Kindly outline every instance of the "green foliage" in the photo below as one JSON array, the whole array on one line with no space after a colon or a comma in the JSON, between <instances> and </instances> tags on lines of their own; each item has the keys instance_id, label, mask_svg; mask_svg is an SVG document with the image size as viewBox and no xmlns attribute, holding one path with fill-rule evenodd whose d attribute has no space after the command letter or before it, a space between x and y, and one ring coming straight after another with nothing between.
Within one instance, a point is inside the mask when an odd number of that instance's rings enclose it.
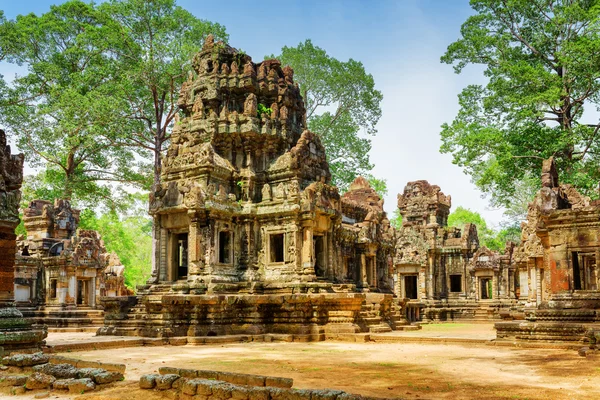
<instances>
[{"instance_id":1,"label":"green foliage","mask_svg":"<svg viewBox=\"0 0 600 400\"><path fill-rule=\"evenodd\" d=\"M270 117L272 110L270 107L266 107L264 104L260 103L259 103L257 107L257 118L261 119L263 114L266 114L267 117Z\"/></svg>"},{"instance_id":2,"label":"green foliage","mask_svg":"<svg viewBox=\"0 0 600 400\"><path fill-rule=\"evenodd\" d=\"M462 26L460 39L450 45L441 61L453 65L458 74L468 65L483 65L488 82L486 86L468 85L459 96L460 110L453 122L442 126L442 153L452 153L454 163L464 168L479 188L492 196L493 203L506 206L510 205L522 182L534 179L538 186L542 160L551 156L555 157L562 182L572 184L592 196L600 176L598 165L600 158L599 123L587 124L582 119L585 106L600 107L600 36L598 32L600 9L596 1L580 0L571 1L563 0L548 1L534 0L472 0L471 4L475 12Z\"/></svg>"},{"instance_id":3,"label":"green foliage","mask_svg":"<svg viewBox=\"0 0 600 400\"><path fill-rule=\"evenodd\" d=\"M40 17L33 14L18 16L15 21L0 20L0 47L7 62L26 65L28 73L16 78L1 103L0 119L17 137L18 146L25 153L29 166L46 168L45 179L53 183L53 190L61 191L60 198L81 199L87 196L99 200L110 192L107 182L119 182L138 185L146 178L135 169L139 166L128 149L113 144L120 138L127 135L128 125L118 118L125 99L113 96L120 76L116 74L115 61L108 53L108 41L104 39L115 29L111 21L93 5L73 0L52 8Z\"/></svg>"},{"instance_id":4,"label":"green foliage","mask_svg":"<svg viewBox=\"0 0 600 400\"><path fill-rule=\"evenodd\" d=\"M307 120L309 129L319 135L325 148L334 183L343 191L359 175L366 175L373 167L369 160L369 152L371 148L371 141L368 136L376 134L376 125L381 115L380 103L383 97L380 91L376 90L373 76L366 73L362 63L351 59L345 62L333 58L322 49L314 45L309 39L295 47L283 47L280 55L266 57L279 59L283 65L290 65L294 70L294 79L299 84L307 110ZM361 131L366 133L367 138L360 134Z\"/></svg>"},{"instance_id":5,"label":"green foliage","mask_svg":"<svg viewBox=\"0 0 600 400\"><path fill-rule=\"evenodd\" d=\"M176 5L175 0L111 0L99 5L99 9L113 19L117 26L107 38L111 46L110 50L115 59L117 69L122 77L117 95L127 103L122 109L121 116L133 125L128 136L119 141L119 145L135 148L144 157L152 157L154 183L160 182L161 156L170 138L170 132L175 116L178 111L177 102L180 87L192 70L190 60L201 48L207 35L212 33L217 40L221 39L226 41L228 37L223 26L197 18L186 10Z\"/></svg>"},{"instance_id":6,"label":"green foliage","mask_svg":"<svg viewBox=\"0 0 600 400\"><path fill-rule=\"evenodd\" d=\"M400 229L402 226L402 216L397 208L393 211L392 218L390 221L391 225L397 229Z\"/></svg>"},{"instance_id":7,"label":"green foliage","mask_svg":"<svg viewBox=\"0 0 600 400\"><path fill-rule=\"evenodd\" d=\"M388 192L387 185L387 181L384 179L380 179L373 176L369 174L368 173L365 177L369 183L372 189L374 189L380 197L382 197L386 196Z\"/></svg>"},{"instance_id":8,"label":"green foliage","mask_svg":"<svg viewBox=\"0 0 600 400\"><path fill-rule=\"evenodd\" d=\"M520 237L520 227L513 225L504 228L497 232L488 227L487 223L482 216L478 213L459 206L456 210L449 214L448 219L448 226L463 229L467 223L476 224L480 245L485 246L491 250L504 252L506 241L512 241L518 244Z\"/></svg>"},{"instance_id":9,"label":"green foliage","mask_svg":"<svg viewBox=\"0 0 600 400\"><path fill-rule=\"evenodd\" d=\"M126 285L131 289L135 289L137 285L145 284L151 273L152 240L151 236L152 224L151 219L144 215L146 211L141 207L146 204L140 196L137 200L137 207L133 207L136 212L120 216L114 212L108 212L99 216L94 211L87 209L82 211L81 215L80 228L97 230L101 235L106 247L109 252L114 251L119 257L125 268L124 272Z\"/></svg>"}]
</instances>

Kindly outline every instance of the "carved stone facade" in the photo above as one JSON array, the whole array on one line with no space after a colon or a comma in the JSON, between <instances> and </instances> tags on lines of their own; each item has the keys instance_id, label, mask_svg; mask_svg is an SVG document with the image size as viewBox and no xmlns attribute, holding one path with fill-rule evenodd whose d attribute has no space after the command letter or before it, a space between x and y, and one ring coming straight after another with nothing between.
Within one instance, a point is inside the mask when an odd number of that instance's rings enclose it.
<instances>
[{"instance_id":1,"label":"carved stone facade","mask_svg":"<svg viewBox=\"0 0 600 400\"><path fill-rule=\"evenodd\" d=\"M306 129L304 103L290 67L281 67L278 59L254 63L250 57L222 43L215 43L209 36L203 49L193 59L194 72L182 86L178 102L180 113L176 120L169 149L163 161L162 182L150 195L150 212L154 220L154 259L152 277L148 285L139 292L138 305L128 315L124 308L129 302L106 299L107 325L100 334L129 334L174 335L173 326L178 325L178 335L242 333L252 329L264 332L285 332L320 337L324 325L329 332L354 332L359 329L356 321L366 296L358 292L378 292L370 297L377 310L387 310L382 318L388 321L392 312L391 277L394 232L382 208L383 202L363 178L357 179L342 198L332 183L324 148L318 136ZM228 321L235 313L238 323ZM176 310L173 304L185 304Z\"/></svg>"},{"instance_id":2,"label":"carved stone facade","mask_svg":"<svg viewBox=\"0 0 600 400\"><path fill-rule=\"evenodd\" d=\"M16 246L15 228L20 223L18 207L21 196L20 190L23 177L23 154L12 155L4 131L0 130L0 355L14 350L33 349L38 348L42 345L47 333L41 329L31 329L31 324L25 319L20 311L14 307L14 265Z\"/></svg>"},{"instance_id":3,"label":"carved stone facade","mask_svg":"<svg viewBox=\"0 0 600 400\"><path fill-rule=\"evenodd\" d=\"M524 309L508 316L517 321L496 323L498 339L510 340L580 341L587 332L597 330L596 325L600 320L600 272L597 264L600 259L600 203L580 194L570 185L560 184L553 159L548 159L543 163L542 188L529 205L528 221L522 225L523 242L516 251L516 259L521 275L520 296L526 303Z\"/></svg>"},{"instance_id":4,"label":"carved stone facade","mask_svg":"<svg viewBox=\"0 0 600 400\"><path fill-rule=\"evenodd\" d=\"M98 308L97 297L106 295L107 268L109 261L109 255L97 231L78 229L80 215L80 211L72 208L68 200L57 200L53 203L42 200L33 200L23 212L24 223L28 236L18 242L15 266L15 298L25 315L50 326L77 325L90 325L94 316L101 317L101 312L87 311ZM121 279L109 277L109 281L116 284L110 294L128 294Z\"/></svg>"},{"instance_id":5,"label":"carved stone facade","mask_svg":"<svg viewBox=\"0 0 600 400\"><path fill-rule=\"evenodd\" d=\"M512 305L515 295L515 272L511 262L512 248L508 248L505 255L500 255L485 248L480 248L476 225L466 224L463 230L446 226L451 204L451 197L444 194L437 185L430 185L426 180L408 182L403 193L398 195L398 208L403 218L403 225L397 233L394 264L395 268L395 293L401 298L407 299L407 316L409 320L437 320L493 318L499 318L498 310Z\"/></svg>"},{"instance_id":6,"label":"carved stone facade","mask_svg":"<svg viewBox=\"0 0 600 400\"><path fill-rule=\"evenodd\" d=\"M195 73L182 87L178 104L181 110L164 163L161 185L153 190L149 209L154 218L156 244L154 282L183 281L195 292L237 292L241 290L262 292L321 291L332 285L321 283L345 279L338 243L342 234L342 210L358 214L343 224L357 242L361 241L369 258L361 268L373 277L368 283L357 271L353 282L362 287L378 287L375 265L385 268L388 261L375 259L376 246L366 249L378 234L372 221L362 221L368 217L384 219L382 207L371 213L350 201L344 206L336 188L330 184L330 174L324 149L318 136L306 130L304 104L290 67L282 68L278 60L267 60L255 65L249 57L222 43L212 43L210 39L193 61Z\"/></svg>"}]
</instances>

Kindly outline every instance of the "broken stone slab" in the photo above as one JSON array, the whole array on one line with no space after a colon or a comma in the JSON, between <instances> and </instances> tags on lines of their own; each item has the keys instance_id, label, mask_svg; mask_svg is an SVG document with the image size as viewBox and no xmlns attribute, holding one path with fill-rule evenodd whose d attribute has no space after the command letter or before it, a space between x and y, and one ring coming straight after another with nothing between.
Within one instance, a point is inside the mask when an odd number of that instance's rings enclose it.
<instances>
[{"instance_id":1,"label":"broken stone slab","mask_svg":"<svg viewBox=\"0 0 600 400\"><path fill-rule=\"evenodd\" d=\"M42 392L34 395L35 400L36 399L39 399L48 398L50 394L48 393L50 392Z\"/></svg>"},{"instance_id":2,"label":"broken stone slab","mask_svg":"<svg viewBox=\"0 0 600 400\"><path fill-rule=\"evenodd\" d=\"M344 392L343 391L335 390L312 390L311 400L338 400L340 395L344 394Z\"/></svg>"},{"instance_id":3,"label":"broken stone slab","mask_svg":"<svg viewBox=\"0 0 600 400\"><path fill-rule=\"evenodd\" d=\"M78 374L78 369L70 364L52 364L48 363L46 364L38 365L33 367L34 372L40 372L46 374L51 375L58 379L76 378Z\"/></svg>"},{"instance_id":4,"label":"broken stone slab","mask_svg":"<svg viewBox=\"0 0 600 400\"><path fill-rule=\"evenodd\" d=\"M180 379L180 375L174 374L166 374L164 375L160 375L155 379L156 385L156 389L161 390L167 390L172 388L172 384L177 380Z\"/></svg>"},{"instance_id":5,"label":"broken stone slab","mask_svg":"<svg viewBox=\"0 0 600 400\"><path fill-rule=\"evenodd\" d=\"M29 390L40 389L47 389L53 384L56 379L54 376L39 372L35 372L29 376L25 384L25 388Z\"/></svg>"},{"instance_id":6,"label":"broken stone slab","mask_svg":"<svg viewBox=\"0 0 600 400\"><path fill-rule=\"evenodd\" d=\"M6 376L1 376L0 379L0 387L17 386L21 386L25 384L27 380L28 376L26 375L10 375Z\"/></svg>"},{"instance_id":7,"label":"broken stone slab","mask_svg":"<svg viewBox=\"0 0 600 400\"><path fill-rule=\"evenodd\" d=\"M4 357L2 360L2 364L9 366L28 367L48 363L49 357L41 352L30 354L17 354L10 356Z\"/></svg>"},{"instance_id":8,"label":"broken stone slab","mask_svg":"<svg viewBox=\"0 0 600 400\"><path fill-rule=\"evenodd\" d=\"M91 378L82 378L80 379L74 379L67 384L68 389L69 393L78 394L94 390L96 386Z\"/></svg>"}]
</instances>

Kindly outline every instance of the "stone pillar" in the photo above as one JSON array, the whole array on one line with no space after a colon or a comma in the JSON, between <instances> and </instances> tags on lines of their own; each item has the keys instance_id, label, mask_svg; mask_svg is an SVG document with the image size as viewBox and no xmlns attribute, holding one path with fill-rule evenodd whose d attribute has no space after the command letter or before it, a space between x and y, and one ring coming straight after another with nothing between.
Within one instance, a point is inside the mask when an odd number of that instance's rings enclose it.
<instances>
[{"instance_id":1,"label":"stone pillar","mask_svg":"<svg viewBox=\"0 0 600 400\"><path fill-rule=\"evenodd\" d=\"M360 286L363 288L368 288L369 284L367 278L367 265L366 256L364 252L360 254Z\"/></svg>"},{"instance_id":2,"label":"stone pillar","mask_svg":"<svg viewBox=\"0 0 600 400\"><path fill-rule=\"evenodd\" d=\"M7 146L4 131L0 130L0 355L5 353L23 349L39 349L48 333L44 330L32 330L30 322L23 318L22 313L14 307L14 269L16 249L16 236L14 231L19 222L18 206L21 196L20 191L23 175L23 154L11 155L9 146Z\"/></svg>"},{"instance_id":3,"label":"stone pillar","mask_svg":"<svg viewBox=\"0 0 600 400\"><path fill-rule=\"evenodd\" d=\"M202 255L201 250L201 236L198 229L199 223L198 219L195 215L190 215L190 223L188 237L188 281L191 281L201 273L201 259L200 261Z\"/></svg>"}]
</instances>

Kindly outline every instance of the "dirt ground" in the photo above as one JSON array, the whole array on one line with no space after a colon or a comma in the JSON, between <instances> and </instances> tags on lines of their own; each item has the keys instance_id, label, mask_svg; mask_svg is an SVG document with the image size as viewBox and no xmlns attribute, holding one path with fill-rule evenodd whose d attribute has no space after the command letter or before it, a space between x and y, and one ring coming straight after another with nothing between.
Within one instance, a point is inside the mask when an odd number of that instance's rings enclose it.
<instances>
[{"instance_id":1,"label":"dirt ground","mask_svg":"<svg viewBox=\"0 0 600 400\"><path fill-rule=\"evenodd\" d=\"M96 393L80 397L98 400L123 398L151 400L161 397L156 393L137 390L137 380L141 374L155 372L161 366L174 366L182 368L208 369L289 377L294 379L294 388L332 388L360 394L387 398L432 399L600 399L600 359L580 358L575 351L559 350L504 348L484 345L404 344L321 342L317 343L254 343L205 346L159 347L145 347L78 352L73 352L68 356L89 360L120 362L127 364L126 381Z\"/></svg>"},{"instance_id":2,"label":"dirt ground","mask_svg":"<svg viewBox=\"0 0 600 400\"><path fill-rule=\"evenodd\" d=\"M430 399L600 399L600 358L581 358L574 350L538 349L520 349L488 345L495 336L492 324L454 324L425 325L421 331L395 332L388 336L405 336L412 338L471 340L470 344L415 343L372 343L319 342L315 343L246 343L193 346L151 346L68 352L63 355L80 359L122 363L127 365L126 380L103 388L99 391L74 397L89 400L111 400L115 399L154 400L162 399L161 393L138 389L138 380L141 375L156 372L160 366L240 372L293 378L295 388L332 388L354 393L385 398ZM112 339L81 333L53 333L48 336L48 344L99 343ZM49 398L70 398L65 394L51 392ZM35 393L29 393L21 398L33 398Z\"/></svg>"}]
</instances>

